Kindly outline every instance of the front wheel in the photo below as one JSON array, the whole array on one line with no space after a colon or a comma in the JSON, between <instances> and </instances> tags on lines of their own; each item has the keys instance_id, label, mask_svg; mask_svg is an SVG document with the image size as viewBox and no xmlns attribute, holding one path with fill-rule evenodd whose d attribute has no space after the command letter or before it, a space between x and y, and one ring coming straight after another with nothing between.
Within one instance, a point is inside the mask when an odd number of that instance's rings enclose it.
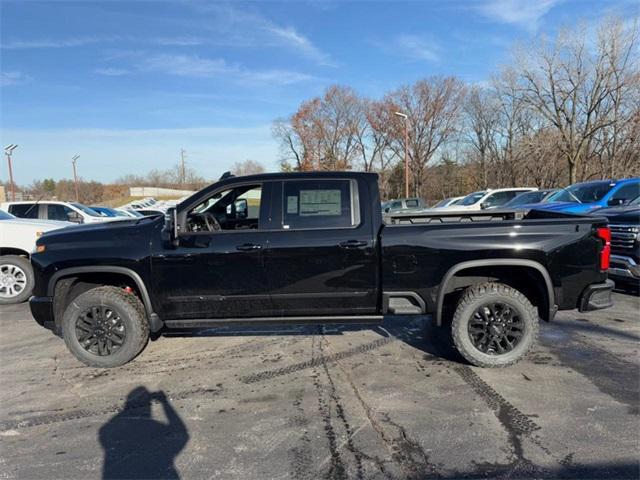
<instances>
[{"instance_id":1,"label":"front wheel","mask_svg":"<svg viewBox=\"0 0 640 480\"><path fill-rule=\"evenodd\" d=\"M135 295L115 286L102 286L86 291L71 301L64 313L62 323L63 337L68 348L78 360L91 367L108 368L120 366L135 358L146 346L149 336L149 328L143 305Z\"/></svg>"},{"instance_id":2,"label":"front wheel","mask_svg":"<svg viewBox=\"0 0 640 480\"><path fill-rule=\"evenodd\" d=\"M29 260L20 256L10 255L0 256L0 304L11 304L24 302L30 297L34 286L34 274Z\"/></svg>"},{"instance_id":3,"label":"front wheel","mask_svg":"<svg viewBox=\"0 0 640 480\"><path fill-rule=\"evenodd\" d=\"M537 310L521 292L506 285L492 282L469 287L462 296L457 306L452 323L452 336L457 349L464 358L472 364L481 367L505 367L513 364L522 359L534 344L537 338L539 323Z\"/></svg>"}]
</instances>

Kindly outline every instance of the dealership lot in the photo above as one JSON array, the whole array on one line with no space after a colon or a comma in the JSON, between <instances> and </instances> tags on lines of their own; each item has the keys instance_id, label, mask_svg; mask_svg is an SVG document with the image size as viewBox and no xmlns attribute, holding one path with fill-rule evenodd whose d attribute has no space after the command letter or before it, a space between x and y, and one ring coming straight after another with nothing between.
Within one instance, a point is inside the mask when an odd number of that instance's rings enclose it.
<instances>
[{"instance_id":1,"label":"dealership lot","mask_svg":"<svg viewBox=\"0 0 640 480\"><path fill-rule=\"evenodd\" d=\"M593 313L561 312L554 323L542 325L539 345L525 360L510 368L491 370L468 367L448 348L446 335L430 326L429 319L388 319L382 327L253 327L178 333L155 340L133 363L110 371L84 367L67 352L63 342L32 322L26 304L0 307L2 330L0 344L2 388L0 394L0 478L98 478L102 476L210 478L409 478L464 477L637 478L640 419L639 296L616 292L614 308Z\"/></svg>"}]
</instances>

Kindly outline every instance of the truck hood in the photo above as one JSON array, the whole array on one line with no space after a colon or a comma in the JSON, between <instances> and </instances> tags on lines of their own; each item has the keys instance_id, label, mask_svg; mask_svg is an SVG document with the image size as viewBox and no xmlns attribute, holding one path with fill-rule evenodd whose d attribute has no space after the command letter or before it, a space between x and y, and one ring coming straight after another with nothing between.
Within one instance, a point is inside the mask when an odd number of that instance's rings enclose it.
<instances>
[{"instance_id":1,"label":"truck hood","mask_svg":"<svg viewBox=\"0 0 640 480\"><path fill-rule=\"evenodd\" d=\"M619 207L602 208L589 212L594 215L607 217L611 224L640 225L640 207L636 206L623 206Z\"/></svg>"},{"instance_id":2,"label":"truck hood","mask_svg":"<svg viewBox=\"0 0 640 480\"><path fill-rule=\"evenodd\" d=\"M160 217L145 217L141 218L133 218L120 221L90 223L77 225L72 228L61 229L48 232L41 237L41 240L46 243L55 243L74 242L79 240L88 241L98 240L99 241L109 241L117 238L122 235L128 235L134 230L138 230L149 224L164 223L164 218Z\"/></svg>"},{"instance_id":3,"label":"truck hood","mask_svg":"<svg viewBox=\"0 0 640 480\"><path fill-rule=\"evenodd\" d=\"M50 220L32 219L14 218L16 219L2 220L0 223L0 225L18 225L28 227L32 227L43 231L47 231L67 227L76 226L77 224L70 222Z\"/></svg>"},{"instance_id":4,"label":"truck hood","mask_svg":"<svg viewBox=\"0 0 640 480\"><path fill-rule=\"evenodd\" d=\"M543 203L521 205L516 208L519 209L533 209L573 213L590 213L599 207L599 206L595 204L571 202L545 202Z\"/></svg>"}]
</instances>

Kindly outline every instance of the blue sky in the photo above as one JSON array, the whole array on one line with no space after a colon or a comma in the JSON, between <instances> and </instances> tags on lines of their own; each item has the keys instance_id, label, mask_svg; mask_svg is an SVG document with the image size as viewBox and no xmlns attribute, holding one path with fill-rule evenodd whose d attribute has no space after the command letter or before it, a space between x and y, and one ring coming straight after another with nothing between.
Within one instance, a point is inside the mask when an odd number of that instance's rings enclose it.
<instances>
[{"instance_id":1,"label":"blue sky","mask_svg":"<svg viewBox=\"0 0 640 480\"><path fill-rule=\"evenodd\" d=\"M144 173L153 168L169 168L178 161L181 147L187 151L187 162L207 178L216 178L234 162L253 158L271 169L277 169L278 147L270 132L272 120L292 113L303 100L320 94L329 84L348 84L367 96L378 97L397 86L431 75L456 75L470 83L485 82L507 59L515 41L528 41L544 33L552 34L562 26L574 26L579 19L591 25L606 15L638 16L639 1L527 0L376 2L326 2L318 0L289 2L135 1L0 1L0 91L2 144L19 143L14 155L14 178L22 185L43 177L70 178L72 155L79 154L78 166L81 177L107 182L127 173ZM0 162L0 178L8 178L5 161Z\"/></svg>"}]
</instances>

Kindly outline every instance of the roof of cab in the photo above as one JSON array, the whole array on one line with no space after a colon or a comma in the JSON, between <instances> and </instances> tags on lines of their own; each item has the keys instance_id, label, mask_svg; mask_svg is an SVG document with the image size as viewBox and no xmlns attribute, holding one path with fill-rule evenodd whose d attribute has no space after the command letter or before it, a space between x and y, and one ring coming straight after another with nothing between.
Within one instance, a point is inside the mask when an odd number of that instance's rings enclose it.
<instances>
[{"instance_id":1,"label":"roof of cab","mask_svg":"<svg viewBox=\"0 0 640 480\"><path fill-rule=\"evenodd\" d=\"M179 206L183 204L188 205L196 198L206 194L211 191L227 184L243 183L297 179L315 179L319 178L348 179L356 179L360 178L377 182L378 174L369 172L341 171L313 171L311 172L287 172L265 173L242 176L229 176L206 187L180 202Z\"/></svg>"}]
</instances>

